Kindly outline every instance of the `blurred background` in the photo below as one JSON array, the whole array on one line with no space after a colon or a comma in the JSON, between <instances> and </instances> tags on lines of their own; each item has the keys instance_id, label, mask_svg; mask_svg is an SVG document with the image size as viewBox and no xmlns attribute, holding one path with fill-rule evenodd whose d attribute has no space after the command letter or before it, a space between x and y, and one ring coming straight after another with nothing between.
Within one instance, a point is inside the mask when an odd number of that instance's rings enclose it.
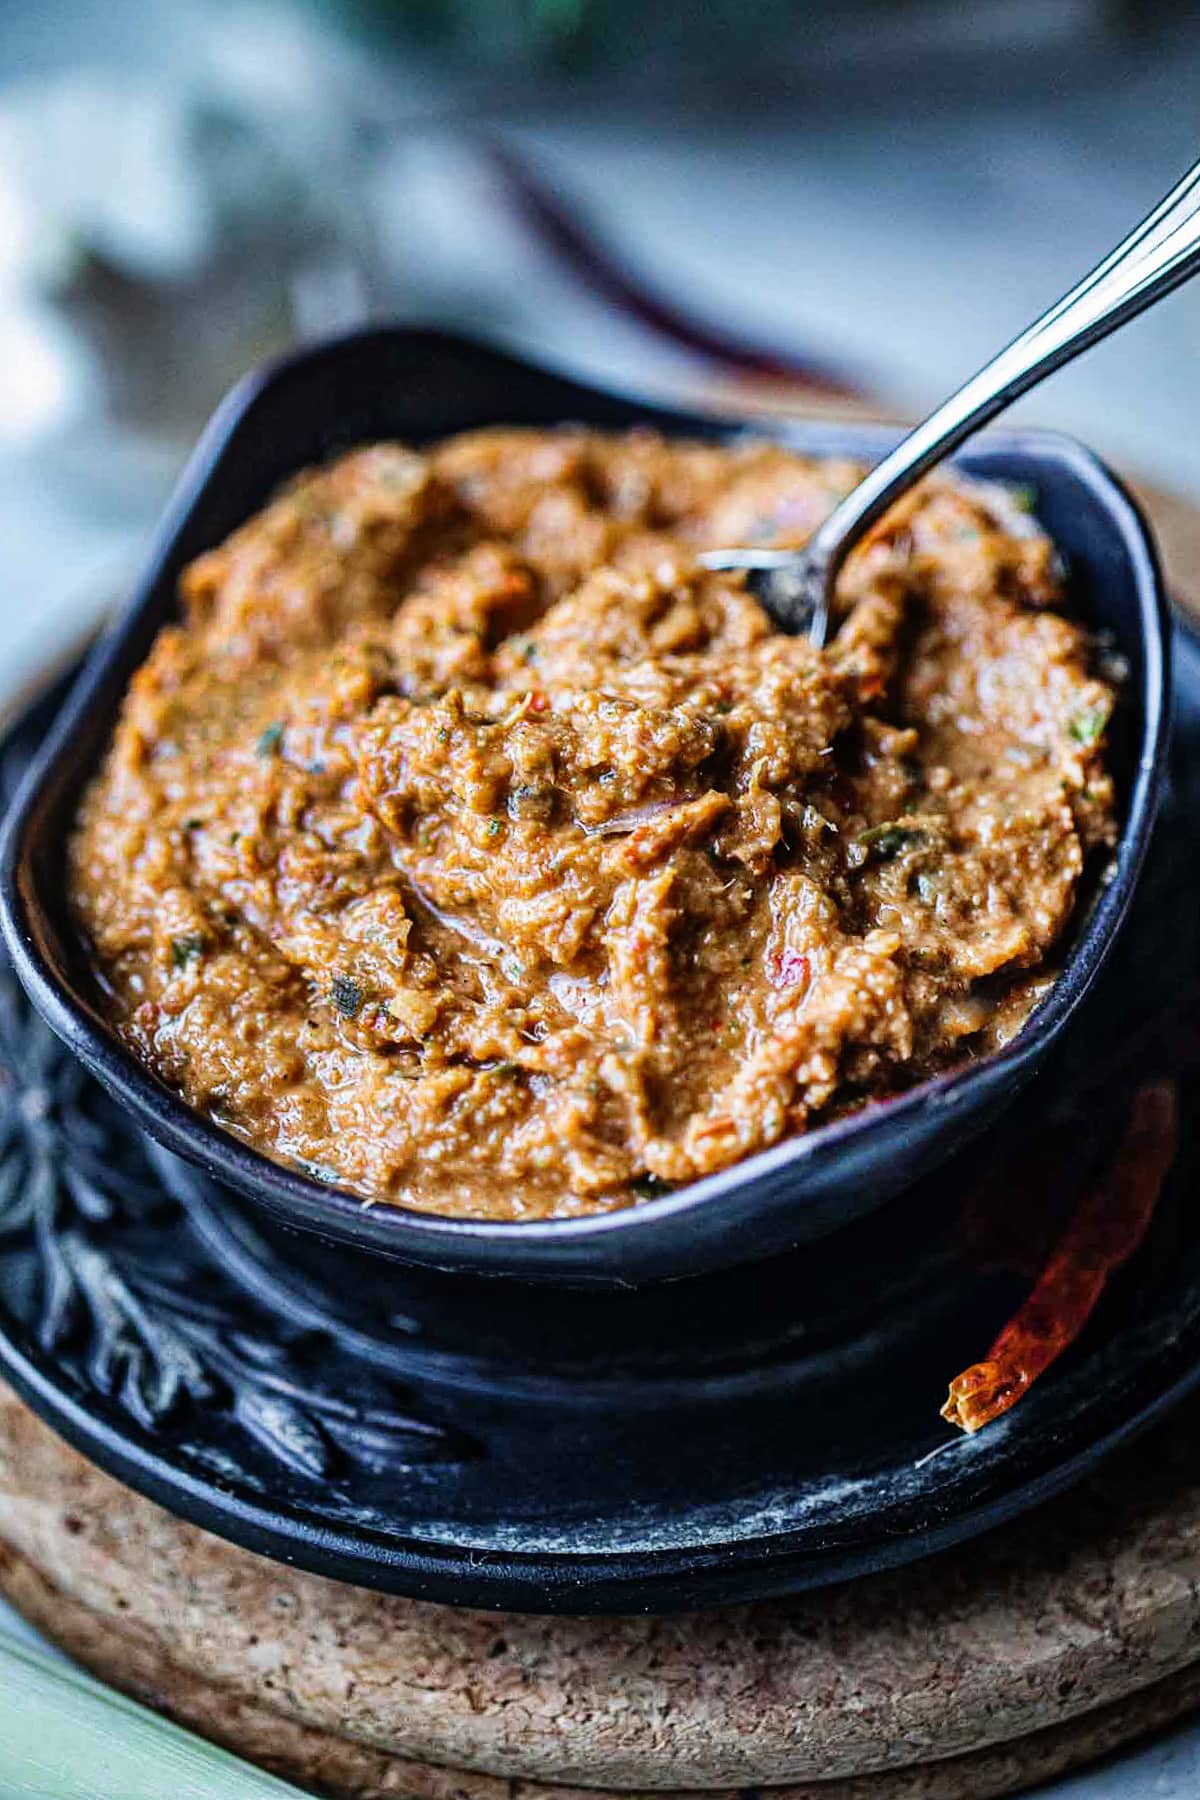
<instances>
[{"instance_id":1,"label":"blurred background","mask_svg":"<svg viewBox=\"0 0 1200 1800\"><path fill-rule=\"evenodd\" d=\"M0 8L0 523L7 573L0 642L9 683L32 672L127 582L180 461L215 400L241 370L286 344L377 317L438 322L485 334L606 382L727 404L919 412L1066 285L1168 186L1198 152L1200 8L1163 0L755 0L44 0ZM1200 287L1179 295L1026 402L1026 413L1077 432L1128 470L1176 491L1200 494Z\"/></svg>"}]
</instances>

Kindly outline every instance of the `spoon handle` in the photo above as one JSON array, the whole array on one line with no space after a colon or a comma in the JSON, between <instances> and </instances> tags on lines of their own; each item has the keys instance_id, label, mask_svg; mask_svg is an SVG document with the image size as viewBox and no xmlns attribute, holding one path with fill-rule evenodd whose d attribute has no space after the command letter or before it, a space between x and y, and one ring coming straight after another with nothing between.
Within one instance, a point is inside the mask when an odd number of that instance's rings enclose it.
<instances>
[{"instance_id":1,"label":"spoon handle","mask_svg":"<svg viewBox=\"0 0 1200 1800\"><path fill-rule=\"evenodd\" d=\"M803 552L804 586L823 615L836 577L849 549L889 507L927 471L1039 381L1132 318L1192 276L1200 266L1200 166L1199 162L1146 218L1081 281L969 379L883 459L822 523Z\"/></svg>"}]
</instances>

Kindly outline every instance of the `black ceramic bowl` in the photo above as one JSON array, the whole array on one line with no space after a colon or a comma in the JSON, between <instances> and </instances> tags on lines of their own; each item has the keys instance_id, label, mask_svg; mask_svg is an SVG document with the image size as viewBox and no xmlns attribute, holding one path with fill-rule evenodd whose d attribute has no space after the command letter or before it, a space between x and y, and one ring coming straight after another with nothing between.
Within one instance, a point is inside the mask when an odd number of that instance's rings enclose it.
<instances>
[{"instance_id":1,"label":"black ceramic bowl","mask_svg":"<svg viewBox=\"0 0 1200 1800\"><path fill-rule=\"evenodd\" d=\"M642 1206L593 1218L518 1224L450 1219L360 1201L267 1159L190 1108L130 1055L107 1024L65 904L64 843L82 785L97 765L130 677L175 609L177 579L186 563L243 523L293 471L361 441L391 436L419 441L494 422L545 425L568 420L616 428L646 420L670 432L728 435L736 424L674 413L581 386L473 343L431 332L398 329L364 332L304 352L249 378L226 400L203 437L168 512L144 578L122 619L96 650L13 806L0 843L0 898L5 936L20 978L49 1023L154 1137L292 1225L412 1262L454 1270L581 1283L630 1284L676 1277L773 1254L844 1225L893 1195L988 1124L1038 1067L1107 957L1133 893L1152 827L1166 745L1167 631L1159 570L1143 521L1125 491L1089 453L1064 438L1032 433L989 434L958 461L972 475L1032 486L1038 517L1068 559L1077 605L1090 622L1109 631L1131 664L1124 724L1115 744L1125 823L1112 867L1078 923L1060 978L1019 1035L1002 1052ZM761 424L802 451L876 459L897 434L865 425Z\"/></svg>"}]
</instances>

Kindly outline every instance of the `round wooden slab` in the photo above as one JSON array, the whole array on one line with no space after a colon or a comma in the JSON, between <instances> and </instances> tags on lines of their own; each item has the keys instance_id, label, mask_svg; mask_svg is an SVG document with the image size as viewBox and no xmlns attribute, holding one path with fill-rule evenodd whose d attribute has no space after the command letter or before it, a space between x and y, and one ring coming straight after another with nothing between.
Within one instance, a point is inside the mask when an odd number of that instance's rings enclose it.
<instances>
[{"instance_id":1,"label":"round wooden slab","mask_svg":"<svg viewBox=\"0 0 1200 1800\"><path fill-rule=\"evenodd\" d=\"M672 1618L550 1619L465 1612L361 1591L269 1563L182 1523L93 1468L7 1393L0 1393L0 1586L30 1619L105 1679L299 1784L346 1797L397 1794L445 1800L512 1800L514 1780L530 1800L567 1800L571 1787L651 1794L669 1790L725 1796L748 1787L779 1786L791 1800L984 1800L1093 1757L1200 1702L1200 1404L1191 1404L1076 1491L980 1542L874 1579L762 1606Z\"/></svg>"}]
</instances>

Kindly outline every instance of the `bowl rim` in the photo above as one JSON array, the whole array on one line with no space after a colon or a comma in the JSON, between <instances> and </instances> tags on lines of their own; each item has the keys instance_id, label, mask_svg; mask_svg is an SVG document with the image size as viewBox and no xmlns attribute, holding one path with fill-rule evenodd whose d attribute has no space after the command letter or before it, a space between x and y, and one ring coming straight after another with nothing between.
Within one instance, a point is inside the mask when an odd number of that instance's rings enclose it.
<instances>
[{"instance_id":1,"label":"bowl rim","mask_svg":"<svg viewBox=\"0 0 1200 1800\"><path fill-rule=\"evenodd\" d=\"M291 1224L405 1261L464 1272L615 1285L682 1272L667 1240L698 1214L725 1246L706 1266L746 1259L736 1240L755 1208L730 1202L783 1167L801 1175L837 1155L848 1140L860 1147L933 1109L943 1115L987 1089L996 1092L1039 1061L1091 987L1126 915L1149 846L1169 734L1169 614L1155 545L1138 504L1097 455L1063 433L1022 428L982 432L954 462L969 467L980 455L999 454L1065 470L1115 524L1133 580L1144 649L1138 697L1138 752L1120 836L1103 887L1078 927L1054 986L1010 1042L980 1062L963 1066L638 1205L580 1217L523 1221L451 1217L364 1198L277 1162L194 1109L139 1061L57 967L42 928L46 914L30 864L40 822L68 786L78 740L98 705L111 713L127 683L131 653L164 603L161 589L184 527L213 480L245 415L268 390L307 364L376 345L458 352L525 376L542 376L581 399L621 404L668 429L735 435L741 430L782 438L812 452L881 453L904 432L876 423L679 411L655 399L564 378L558 372L459 334L400 327L374 327L323 341L275 359L244 377L220 403L181 474L131 597L91 653L0 827L0 929L20 980L41 1017L158 1141Z\"/></svg>"}]
</instances>

